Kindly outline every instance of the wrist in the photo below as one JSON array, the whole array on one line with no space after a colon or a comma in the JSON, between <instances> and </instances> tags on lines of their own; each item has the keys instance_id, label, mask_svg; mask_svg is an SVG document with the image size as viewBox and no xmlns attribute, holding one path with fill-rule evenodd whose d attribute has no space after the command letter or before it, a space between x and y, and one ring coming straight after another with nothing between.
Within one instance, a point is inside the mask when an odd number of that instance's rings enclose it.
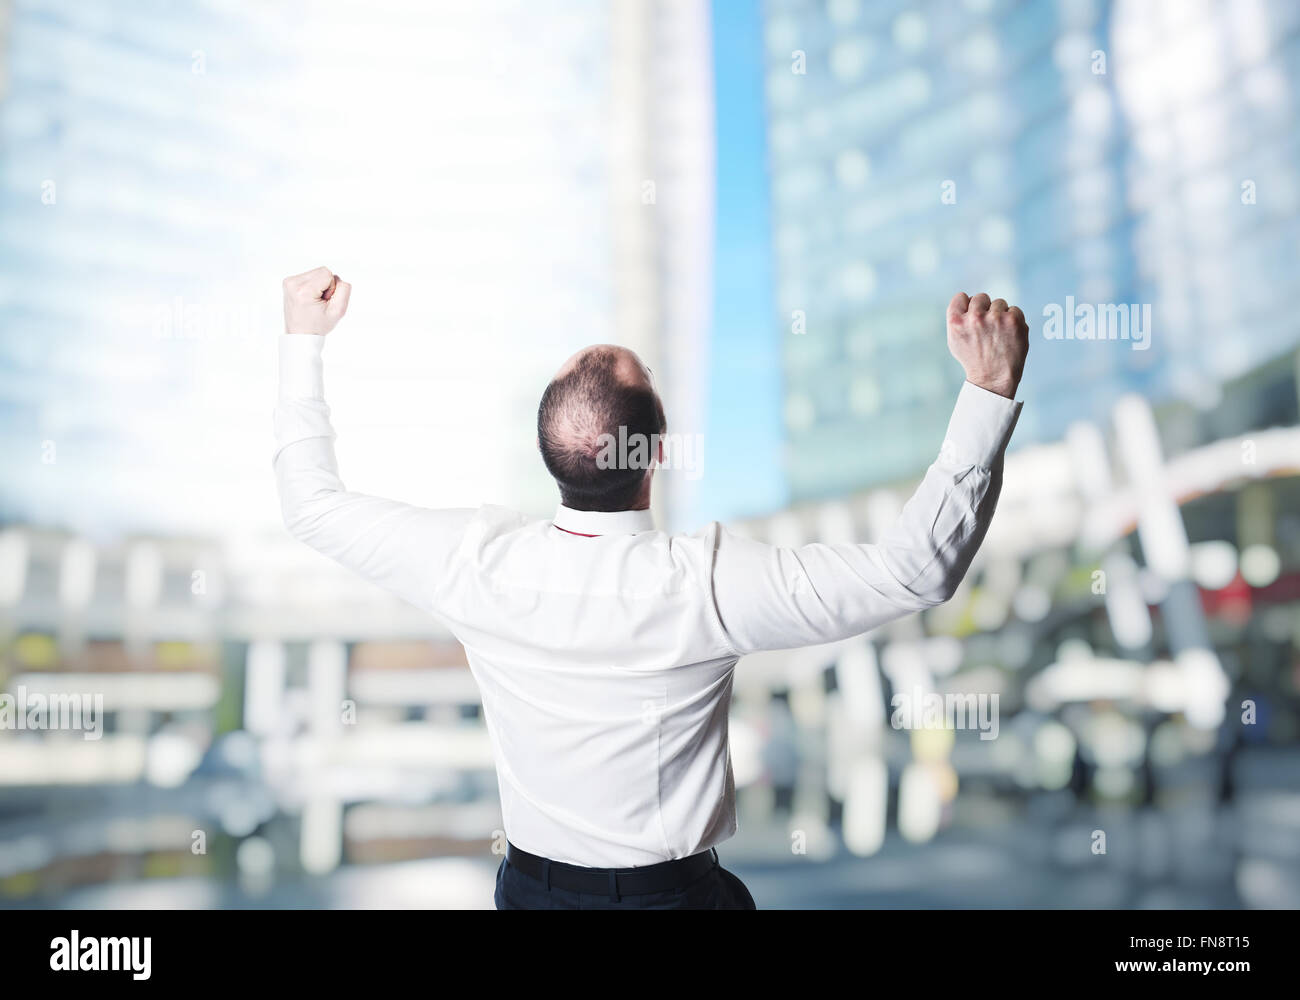
<instances>
[{"instance_id":1,"label":"wrist","mask_svg":"<svg viewBox=\"0 0 1300 1000\"><path fill-rule=\"evenodd\" d=\"M1014 399L1019 381L1008 375L994 376L968 372L966 380L975 386L1009 399Z\"/></svg>"}]
</instances>

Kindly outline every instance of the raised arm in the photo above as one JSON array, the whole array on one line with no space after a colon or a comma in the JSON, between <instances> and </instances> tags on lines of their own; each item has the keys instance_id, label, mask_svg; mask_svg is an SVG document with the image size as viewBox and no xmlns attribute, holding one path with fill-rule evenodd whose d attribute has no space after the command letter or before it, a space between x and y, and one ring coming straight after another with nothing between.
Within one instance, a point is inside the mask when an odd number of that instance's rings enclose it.
<instances>
[{"instance_id":1,"label":"raised arm","mask_svg":"<svg viewBox=\"0 0 1300 1000\"><path fill-rule=\"evenodd\" d=\"M347 491L339 475L333 444L335 435L324 396L322 351L326 336L345 314L352 288L325 267L284 279L285 331L279 342L280 377L275 419L276 450L273 461L284 523L295 538L416 606L432 611L432 596L438 580L474 510L432 510Z\"/></svg>"},{"instance_id":2,"label":"raised arm","mask_svg":"<svg viewBox=\"0 0 1300 1000\"><path fill-rule=\"evenodd\" d=\"M971 299L960 293L948 305L948 345L968 376L960 392L939 454L896 522L878 544L776 547L720 532L714 564L714 596L721 621L737 653L820 644L860 634L903 615L942 603L954 595L985 535L1000 493L1003 455L1022 406L1014 400L1028 349L1028 331L1022 311L982 294Z\"/></svg>"}]
</instances>

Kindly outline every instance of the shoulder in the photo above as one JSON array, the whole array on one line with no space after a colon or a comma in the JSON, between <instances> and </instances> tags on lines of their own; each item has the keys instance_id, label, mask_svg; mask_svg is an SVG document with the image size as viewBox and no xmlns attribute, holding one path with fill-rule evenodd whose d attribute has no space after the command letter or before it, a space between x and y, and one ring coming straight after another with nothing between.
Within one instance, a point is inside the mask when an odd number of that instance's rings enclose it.
<instances>
[{"instance_id":1,"label":"shoulder","mask_svg":"<svg viewBox=\"0 0 1300 1000\"><path fill-rule=\"evenodd\" d=\"M694 531L662 536L670 553L675 561L693 564L707 575L711 570L720 541L726 535L726 530L717 522L712 522Z\"/></svg>"},{"instance_id":2,"label":"shoulder","mask_svg":"<svg viewBox=\"0 0 1300 1000\"><path fill-rule=\"evenodd\" d=\"M475 521L482 524L486 527L504 531L512 531L533 524L542 524L541 519L535 518L511 508L492 504L484 504L477 509Z\"/></svg>"},{"instance_id":3,"label":"shoulder","mask_svg":"<svg viewBox=\"0 0 1300 1000\"><path fill-rule=\"evenodd\" d=\"M544 526L545 522L508 507L491 504L484 504L477 508L469 519L462 535L460 547L462 554L481 550L505 539L531 529L538 529Z\"/></svg>"}]
</instances>

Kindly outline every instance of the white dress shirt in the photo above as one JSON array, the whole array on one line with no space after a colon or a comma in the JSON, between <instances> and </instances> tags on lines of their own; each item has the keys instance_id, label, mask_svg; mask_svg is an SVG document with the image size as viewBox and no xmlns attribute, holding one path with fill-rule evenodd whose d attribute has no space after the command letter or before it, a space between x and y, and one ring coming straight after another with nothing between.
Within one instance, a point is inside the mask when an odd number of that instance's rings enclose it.
<instances>
[{"instance_id":1,"label":"white dress shirt","mask_svg":"<svg viewBox=\"0 0 1300 1000\"><path fill-rule=\"evenodd\" d=\"M834 642L947 600L959 584L990 523L999 491L1003 455L1021 405L966 382L960 391L939 457L880 544L777 547L736 536L715 523L689 536L656 531L649 511L583 512L560 506L553 520L536 520L502 507L432 510L348 491L339 477L322 375L323 336L283 335L280 341L281 369L274 464L285 523L294 537L434 616L463 644L480 692L496 765L506 835L516 847L553 860L594 867L632 867L693 855L732 836L736 826L727 726L733 670L744 653Z\"/></svg>"}]
</instances>

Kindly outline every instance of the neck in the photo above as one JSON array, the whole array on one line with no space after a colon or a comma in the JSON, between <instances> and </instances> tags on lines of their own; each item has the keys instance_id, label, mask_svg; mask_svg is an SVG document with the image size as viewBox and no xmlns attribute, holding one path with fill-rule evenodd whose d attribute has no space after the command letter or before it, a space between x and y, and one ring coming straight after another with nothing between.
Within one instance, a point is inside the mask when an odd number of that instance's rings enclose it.
<instances>
[{"instance_id":1,"label":"neck","mask_svg":"<svg viewBox=\"0 0 1300 1000\"><path fill-rule=\"evenodd\" d=\"M637 495L629 505L612 511L603 511L609 513L615 513L629 511L638 511L649 510L651 505L651 481L648 476ZM561 491L561 502L571 509L578 510L583 508L573 506Z\"/></svg>"}]
</instances>

